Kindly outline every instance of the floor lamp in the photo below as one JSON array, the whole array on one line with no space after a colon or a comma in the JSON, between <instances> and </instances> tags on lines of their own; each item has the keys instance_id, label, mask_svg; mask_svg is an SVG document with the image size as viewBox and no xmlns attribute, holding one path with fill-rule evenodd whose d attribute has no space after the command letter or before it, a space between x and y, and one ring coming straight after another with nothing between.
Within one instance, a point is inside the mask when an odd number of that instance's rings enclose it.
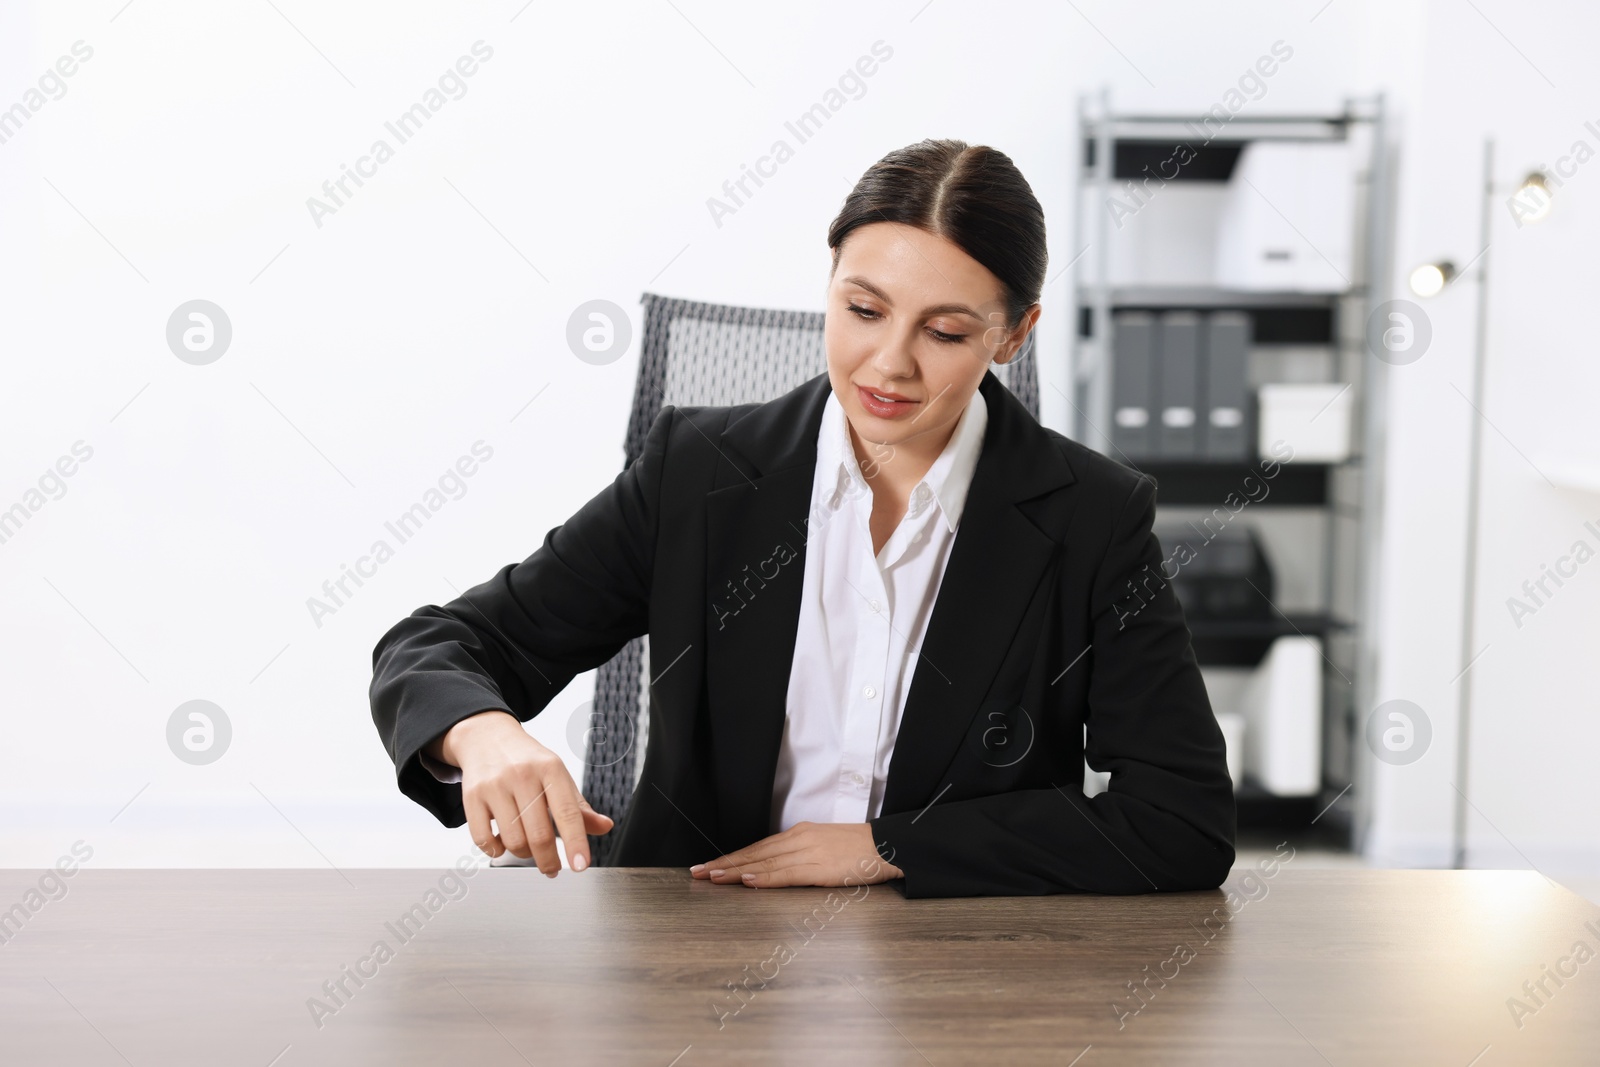
<instances>
[{"instance_id":1,"label":"floor lamp","mask_svg":"<svg viewBox=\"0 0 1600 1067\"><path fill-rule=\"evenodd\" d=\"M1488 289L1493 201L1498 193L1494 181L1494 141L1486 138L1483 148L1482 179L1476 282L1476 320L1470 405L1473 409L1469 437L1467 521L1463 583L1463 616L1461 628L1459 687L1457 701L1457 739L1453 833L1453 868L1466 869L1467 827L1472 701L1471 669L1476 641L1476 607L1479 531L1481 523L1481 482L1482 410L1488 341ZM1509 204L1517 222L1542 220L1550 209L1550 188L1543 173L1533 172L1517 187ZM1447 260L1417 268L1411 275L1411 287L1418 295L1429 296L1439 292L1457 276L1457 271Z\"/></svg>"},{"instance_id":2,"label":"floor lamp","mask_svg":"<svg viewBox=\"0 0 1600 1067\"><path fill-rule=\"evenodd\" d=\"M1458 691L1458 718L1453 836L1453 865L1457 870L1466 868L1468 790L1470 766L1470 736L1472 681L1470 670L1476 633L1476 596L1479 531L1481 515L1481 491L1482 403L1486 362L1488 289L1492 200L1495 194L1493 175L1494 141L1486 138L1483 153L1483 179L1479 234L1480 253L1476 283L1477 308L1470 403L1473 409L1469 439L1467 524L1464 570L1460 687Z\"/></svg>"}]
</instances>

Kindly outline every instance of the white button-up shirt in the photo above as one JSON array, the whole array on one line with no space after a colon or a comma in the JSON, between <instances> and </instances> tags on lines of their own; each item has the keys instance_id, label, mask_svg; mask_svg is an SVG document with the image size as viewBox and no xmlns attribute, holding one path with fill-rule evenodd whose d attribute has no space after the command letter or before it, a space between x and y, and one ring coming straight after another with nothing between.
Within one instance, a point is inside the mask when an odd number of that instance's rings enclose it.
<instances>
[{"instance_id":1,"label":"white button-up shirt","mask_svg":"<svg viewBox=\"0 0 1600 1067\"><path fill-rule=\"evenodd\" d=\"M820 426L806 550L801 609L786 702L786 721L773 785L770 832L777 833L800 822L863 822L880 814L887 775L908 690L980 452L987 423L987 408L980 392L974 391L945 448L911 493L906 514L875 557L870 527L873 498L850 442L847 417L836 395L829 394Z\"/></svg>"}]
</instances>

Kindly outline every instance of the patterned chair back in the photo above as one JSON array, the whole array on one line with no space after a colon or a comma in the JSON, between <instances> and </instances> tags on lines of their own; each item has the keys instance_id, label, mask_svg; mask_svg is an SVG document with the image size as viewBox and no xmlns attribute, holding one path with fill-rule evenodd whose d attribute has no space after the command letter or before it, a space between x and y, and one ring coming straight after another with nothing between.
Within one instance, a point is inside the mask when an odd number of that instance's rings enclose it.
<instances>
[{"instance_id":1,"label":"patterned chair back","mask_svg":"<svg viewBox=\"0 0 1600 1067\"><path fill-rule=\"evenodd\" d=\"M626 439L624 469L640 455L648 432L664 405L732 405L773 400L827 370L823 312L778 310L703 303L645 293L641 353ZM639 778L648 727L648 636L640 636L599 668L586 750L583 791L593 808L622 822ZM1015 358L1007 364L992 365L993 371L1037 419L1040 408L1033 331ZM590 838L595 864L607 863L615 833Z\"/></svg>"}]
</instances>

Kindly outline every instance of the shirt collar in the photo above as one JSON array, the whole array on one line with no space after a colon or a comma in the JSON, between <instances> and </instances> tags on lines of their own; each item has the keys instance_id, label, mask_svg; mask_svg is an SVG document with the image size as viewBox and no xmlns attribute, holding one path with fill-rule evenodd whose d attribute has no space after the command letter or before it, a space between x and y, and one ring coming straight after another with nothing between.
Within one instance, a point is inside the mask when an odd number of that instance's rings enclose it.
<instances>
[{"instance_id":1,"label":"shirt collar","mask_svg":"<svg viewBox=\"0 0 1600 1067\"><path fill-rule=\"evenodd\" d=\"M979 390L974 391L947 444L921 480L913 489L908 504L908 516L915 517L936 501L950 531L957 529L980 453L987 424L987 405ZM837 395L830 391L821 422L818 445L819 483L831 488L830 506L838 507L844 495L870 494L870 488L862 473L850 441L847 417ZM834 477L824 482L822 476L831 471Z\"/></svg>"}]
</instances>

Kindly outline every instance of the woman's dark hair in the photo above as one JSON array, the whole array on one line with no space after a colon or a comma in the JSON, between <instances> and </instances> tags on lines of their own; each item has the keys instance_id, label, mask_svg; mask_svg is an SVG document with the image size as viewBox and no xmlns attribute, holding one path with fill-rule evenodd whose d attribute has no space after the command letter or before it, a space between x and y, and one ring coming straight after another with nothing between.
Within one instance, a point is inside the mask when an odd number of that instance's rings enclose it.
<instances>
[{"instance_id":1,"label":"woman's dark hair","mask_svg":"<svg viewBox=\"0 0 1600 1067\"><path fill-rule=\"evenodd\" d=\"M1043 211L1027 182L1008 155L989 146L973 146L956 139L927 139L888 153L863 173L828 230L828 244L833 250L833 270L837 268L844 240L858 226L885 221L907 224L948 239L995 275L1003 285L1008 329L1018 325L1027 308L1039 300L1046 273L1047 257Z\"/></svg>"}]
</instances>

